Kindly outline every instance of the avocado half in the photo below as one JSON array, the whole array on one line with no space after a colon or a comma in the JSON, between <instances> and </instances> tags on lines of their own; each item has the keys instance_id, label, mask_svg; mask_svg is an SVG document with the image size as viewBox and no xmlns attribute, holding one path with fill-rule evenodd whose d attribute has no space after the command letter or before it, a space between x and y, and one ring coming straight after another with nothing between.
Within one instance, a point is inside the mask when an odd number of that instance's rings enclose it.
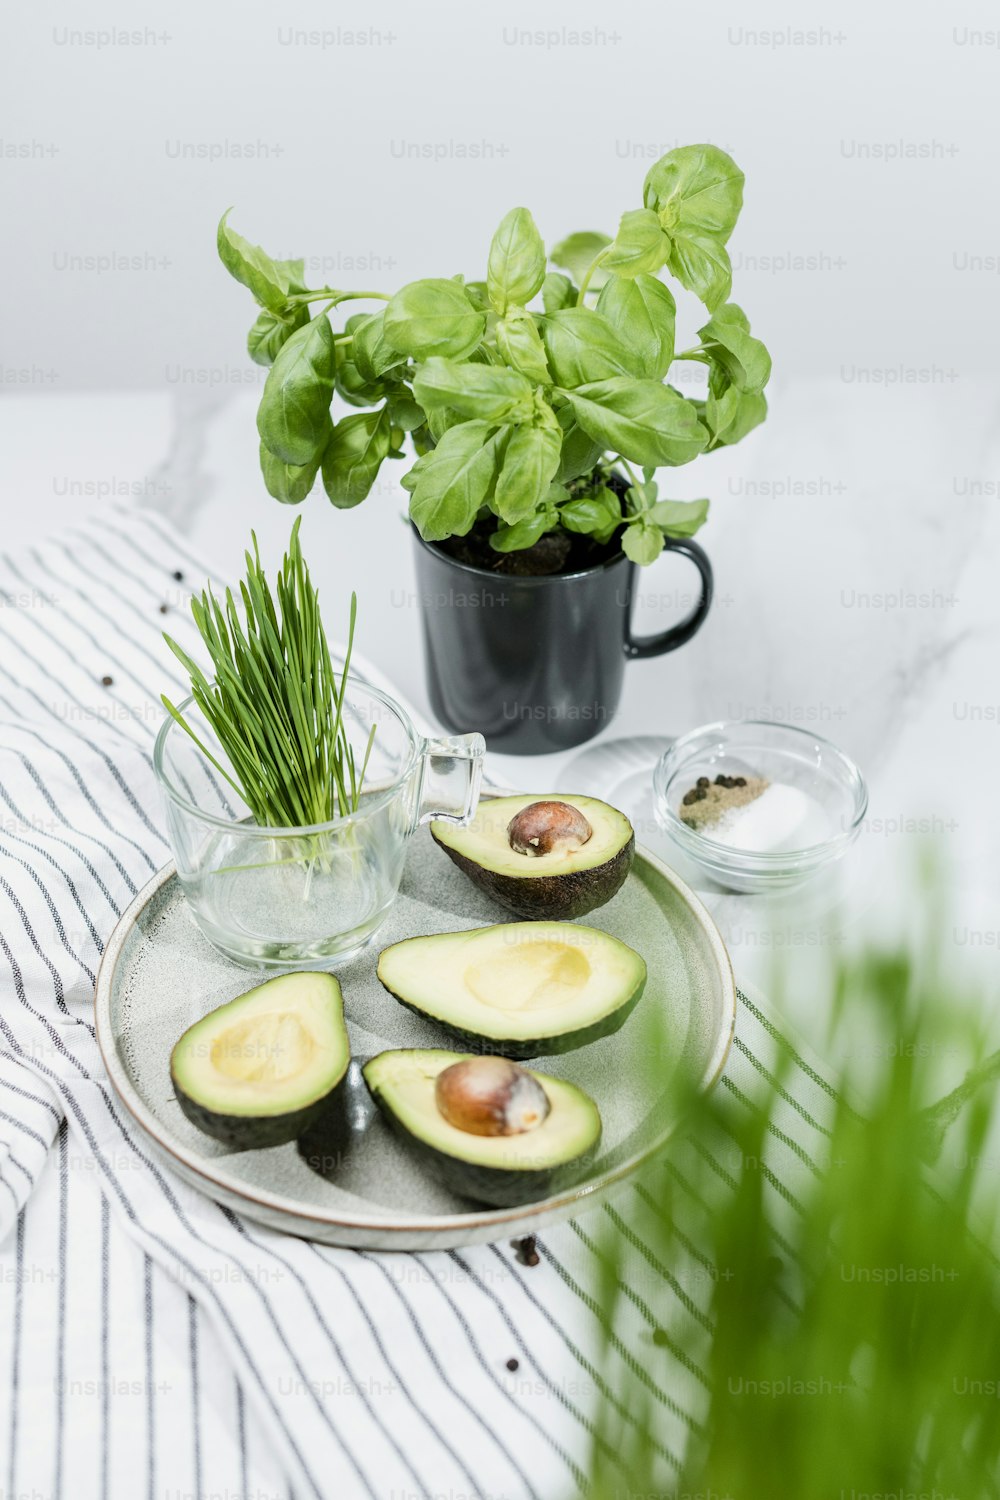
<instances>
[{"instance_id":1,"label":"avocado half","mask_svg":"<svg viewBox=\"0 0 1000 1500\"><path fill-rule=\"evenodd\" d=\"M173 1049L170 1061L171 1080L182 1111L197 1128L237 1149L265 1148L293 1141L328 1108L348 1069L350 1050L339 983L332 975L318 972L294 972L274 978L215 1009L184 1032Z\"/></svg>"},{"instance_id":2,"label":"avocado half","mask_svg":"<svg viewBox=\"0 0 1000 1500\"><path fill-rule=\"evenodd\" d=\"M557 922L521 922L407 939L384 949L376 967L381 984L403 1005L440 1025L467 1047L479 1052L494 1052L516 1060L573 1050L614 1032L623 1024L641 996L646 978L646 963L631 947L602 931L578 924Z\"/></svg>"},{"instance_id":3,"label":"avocado half","mask_svg":"<svg viewBox=\"0 0 1000 1500\"><path fill-rule=\"evenodd\" d=\"M584 915L608 902L624 884L634 857L635 841L633 827L625 815L599 799L568 794L540 793L482 799L475 817L465 828L437 821L430 824L432 836L456 865L476 884L507 909L524 918L574 919ZM562 802L582 813L593 829L590 838L577 850L528 855L512 849L507 832L510 822L522 810L538 802Z\"/></svg>"},{"instance_id":4,"label":"avocado half","mask_svg":"<svg viewBox=\"0 0 1000 1500\"><path fill-rule=\"evenodd\" d=\"M453 1064L464 1061L470 1054L439 1050L393 1050L380 1053L365 1064L362 1070L368 1089L388 1123L427 1168L457 1194L502 1207L543 1199L576 1182L591 1164L601 1136L601 1119L595 1101L573 1084L539 1073L531 1073L549 1099L550 1111L544 1121L531 1131L511 1136L481 1136L457 1128L442 1117L436 1105L435 1085L438 1074Z\"/></svg>"}]
</instances>

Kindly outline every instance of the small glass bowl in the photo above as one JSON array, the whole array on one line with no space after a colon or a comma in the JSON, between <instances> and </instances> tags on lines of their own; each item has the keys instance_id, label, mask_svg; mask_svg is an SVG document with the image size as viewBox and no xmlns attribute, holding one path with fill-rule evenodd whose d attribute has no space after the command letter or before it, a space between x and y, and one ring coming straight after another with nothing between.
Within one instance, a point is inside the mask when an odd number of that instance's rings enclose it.
<instances>
[{"instance_id":1,"label":"small glass bowl","mask_svg":"<svg viewBox=\"0 0 1000 1500\"><path fill-rule=\"evenodd\" d=\"M654 774L654 802L657 821L683 851L723 888L748 893L789 889L841 858L859 835L869 798L863 777L853 761L829 741L807 729L760 720L734 720L709 724L678 739L660 760ZM771 783L790 785L809 795L817 806L813 821L828 825L828 835L811 839L801 847L766 850L736 848L688 825L679 817L683 797L702 775L713 781L717 775L765 776Z\"/></svg>"}]
</instances>

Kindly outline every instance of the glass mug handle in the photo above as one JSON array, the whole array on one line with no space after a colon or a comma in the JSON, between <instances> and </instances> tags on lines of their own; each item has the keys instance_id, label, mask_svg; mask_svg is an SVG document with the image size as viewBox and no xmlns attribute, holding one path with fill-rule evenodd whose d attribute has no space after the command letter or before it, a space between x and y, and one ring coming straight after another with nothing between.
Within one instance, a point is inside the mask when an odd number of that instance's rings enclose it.
<instances>
[{"instance_id":1,"label":"glass mug handle","mask_svg":"<svg viewBox=\"0 0 1000 1500\"><path fill-rule=\"evenodd\" d=\"M435 819L462 826L469 823L475 814L478 804L486 747L483 736L477 733L427 740L423 742L414 807L413 829Z\"/></svg>"}]
</instances>

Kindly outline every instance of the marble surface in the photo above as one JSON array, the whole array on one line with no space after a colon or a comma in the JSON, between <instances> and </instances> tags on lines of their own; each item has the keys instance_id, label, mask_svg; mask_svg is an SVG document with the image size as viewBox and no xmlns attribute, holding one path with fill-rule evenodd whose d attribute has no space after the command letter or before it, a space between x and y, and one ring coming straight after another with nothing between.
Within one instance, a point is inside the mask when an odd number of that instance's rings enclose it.
<instances>
[{"instance_id":1,"label":"marble surface","mask_svg":"<svg viewBox=\"0 0 1000 1500\"><path fill-rule=\"evenodd\" d=\"M615 795L635 818L640 836L700 889L730 946L739 980L761 984L795 1029L820 1046L829 954L866 933L884 939L907 924L924 927L914 896L921 851L929 845L944 872L938 937L949 973L970 976L984 998L995 992L1000 948L1000 676L997 672L1000 456L996 389L942 377L939 382L864 385L832 377L774 386L770 421L743 443L674 473L660 489L678 498L711 495L713 514L701 537L716 567L717 602L699 637L673 655L628 665L621 711L595 740L575 751L540 757L491 756L493 775L525 790L572 789ZM10 397L0 402L0 467L7 550L64 526L114 497L149 505L169 517L225 573L236 574L251 526L272 562L286 541L292 515L267 497L257 472L256 388L237 391ZM670 848L652 823L648 781L657 755L671 737L715 718L777 718L814 727L857 758L870 784L870 808L860 840L833 877L770 903L714 890ZM331 635L354 587L360 598L359 645L420 709L427 710L413 565L397 468L361 508L334 514L320 491L302 509L304 546L328 604ZM644 573L634 621L639 629L659 630L685 612L695 580L681 559L665 558ZM787 981L774 980L780 957Z\"/></svg>"}]
</instances>

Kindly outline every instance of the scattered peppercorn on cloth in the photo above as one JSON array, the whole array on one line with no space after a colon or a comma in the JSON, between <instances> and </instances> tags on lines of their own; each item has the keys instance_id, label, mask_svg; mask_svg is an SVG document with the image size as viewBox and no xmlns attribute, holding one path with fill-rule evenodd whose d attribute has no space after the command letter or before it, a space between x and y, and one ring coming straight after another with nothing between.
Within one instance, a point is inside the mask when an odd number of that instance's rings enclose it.
<instances>
[{"instance_id":1,"label":"scattered peppercorn on cloth","mask_svg":"<svg viewBox=\"0 0 1000 1500\"><path fill-rule=\"evenodd\" d=\"M215 575L155 513L120 507L0 565L0 1467L5 1496L181 1500L188 1496L401 1500L439 1495L552 1500L585 1492L599 1404L610 1401L626 1424L635 1417L616 1397L621 1372L639 1373L653 1409L665 1491L704 1420L714 1269L703 1249L703 1206L692 1195L668 1265L650 1249L656 1175L516 1252L508 1242L453 1252L379 1254L337 1250L271 1232L194 1192L154 1159L107 1082L94 1035L92 993L103 942L141 885L169 858L151 762L161 689L182 689L177 664L161 640L163 600ZM830 1091L814 1065L796 1052L761 1171L778 1216L793 1198L796 1176L822 1159ZM760 1005L741 993L735 1042L721 1086L737 1110L747 1106L784 1042ZM599 1237L612 1222L627 1240L614 1326L601 1333ZM172 611L170 625L183 644L197 648L194 626ZM624 1490L637 1490L625 1456L610 1450Z\"/></svg>"}]
</instances>

